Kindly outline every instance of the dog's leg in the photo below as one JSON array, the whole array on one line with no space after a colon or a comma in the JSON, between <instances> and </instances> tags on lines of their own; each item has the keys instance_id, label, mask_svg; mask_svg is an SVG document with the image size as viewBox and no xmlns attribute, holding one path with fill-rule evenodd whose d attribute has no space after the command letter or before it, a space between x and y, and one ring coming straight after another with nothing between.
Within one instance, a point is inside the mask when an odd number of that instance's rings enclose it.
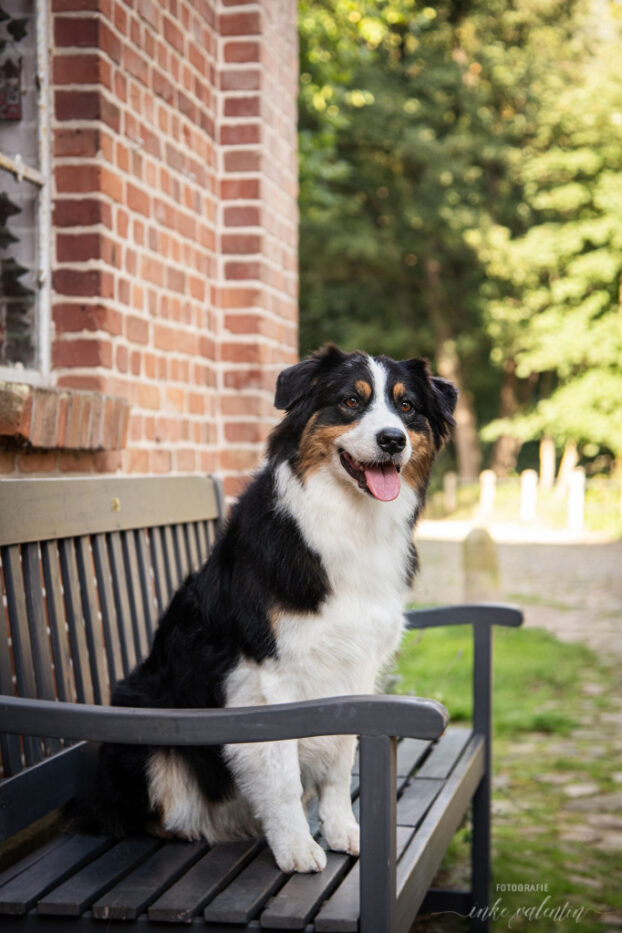
<instances>
[{"instance_id":1,"label":"dog's leg","mask_svg":"<svg viewBox=\"0 0 622 933\"><path fill-rule=\"evenodd\" d=\"M318 783L319 815L322 825L322 833L331 850L347 852L358 856L360 848L360 830L352 811L350 791L351 771L355 752L356 740L354 736L340 736L335 738L334 757L330 767L324 773Z\"/></svg>"},{"instance_id":2,"label":"dog's leg","mask_svg":"<svg viewBox=\"0 0 622 933\"><path fill-rule=\"evenodd\" d=\"M320 872L326 865L326 853L312 838L302 803L302 787L296 740L289 741L226 746L225 753L239 788L250 804L255 816L261 823L269 845L280 869L285 872Z\"/></svg>"}]
</instances>

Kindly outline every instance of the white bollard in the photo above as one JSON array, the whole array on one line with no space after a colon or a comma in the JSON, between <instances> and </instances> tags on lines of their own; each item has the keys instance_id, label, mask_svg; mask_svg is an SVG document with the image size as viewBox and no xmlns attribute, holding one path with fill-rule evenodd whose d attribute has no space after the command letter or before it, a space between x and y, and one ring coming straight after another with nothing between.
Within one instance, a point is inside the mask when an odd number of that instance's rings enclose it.
<instances>
[{"instance_id":1,"label":"white bollard","mask_svg":"<svg viewBox=\"0 0 622 933\"><path fill-rule=\"evenodd\" d=\"M584 522L585 490L585 471L581 468L575 468L568 474L568 520L567 518L568 529L573 532L578 533L583 530Z\"/></svg>"},{"instance_id":2,"label":"white bollard","mask_svg":"<svg viewBox=\"0 0 622 933\"><path fill-rule=\"evenodd\" d=\"M492 513L494 507L496 488L496 474L491 470L485 470L480 473L480 492L479 511L480 515L488 515Z\"/></svg>"},{"instance_id":3,"label":"white bollard","mask_svg":"<svg viewBox=\"0 0 622 933\"><path fill-rule=\"evenodd\" d=\"M521 472L521 484L520 515L521 521L528 522L532 522L536 520L537 503L538 475L535 470L529 469Z\"/></svg>"}]
</instances>

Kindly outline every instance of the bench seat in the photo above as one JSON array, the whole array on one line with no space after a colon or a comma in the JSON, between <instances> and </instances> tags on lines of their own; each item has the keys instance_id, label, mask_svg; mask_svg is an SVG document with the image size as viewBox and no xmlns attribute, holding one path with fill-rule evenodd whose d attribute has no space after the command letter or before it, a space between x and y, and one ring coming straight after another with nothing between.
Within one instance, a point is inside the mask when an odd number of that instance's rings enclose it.
<instances>
[{"instance_id":1,"label":"bench seat","mask_svg":"<svg viewBox=\"0 0 622 933\"><path fill-rule=\"evenodd\" d=\"M117 840L101 837L61 834L0 875L0 918L13 918L16 929L57 931L71 928L109 929L131 920L147 925L147 929L170 928L171 923L192 924L208 931L245 929L312 930L324 933L345 933L359 930L359 860L342 853L329 852L327 869L317 875L283 875L262 839L209 846L206 842L166 841L146 834ZM453 833L457 828L484 773L484 740L465 727L450 727L436 742L405 738L397 746L397 852L398 916L411 917L418 911ZM352 782L353 807L358 811L359 775L355 764ZM317 804L314 800L309 814L312 831L318 833Z\"/></svg>"}]
</instances>

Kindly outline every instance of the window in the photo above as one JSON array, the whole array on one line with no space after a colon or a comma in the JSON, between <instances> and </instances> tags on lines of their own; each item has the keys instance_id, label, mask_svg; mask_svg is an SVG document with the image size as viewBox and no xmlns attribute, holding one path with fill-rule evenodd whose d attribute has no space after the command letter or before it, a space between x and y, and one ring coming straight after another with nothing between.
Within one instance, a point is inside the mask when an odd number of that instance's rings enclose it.
<instances>
[{"instance_id":1,"label":"window","mask_svg":"<svg viewBox=\"0 0 622 933\"><path fill-rule=\"evenodd\" d=\"M0 377L32 382L45 381L49 371L49 170L47 20L45 0L0 0Z\"/></svg>"}]
</instances>

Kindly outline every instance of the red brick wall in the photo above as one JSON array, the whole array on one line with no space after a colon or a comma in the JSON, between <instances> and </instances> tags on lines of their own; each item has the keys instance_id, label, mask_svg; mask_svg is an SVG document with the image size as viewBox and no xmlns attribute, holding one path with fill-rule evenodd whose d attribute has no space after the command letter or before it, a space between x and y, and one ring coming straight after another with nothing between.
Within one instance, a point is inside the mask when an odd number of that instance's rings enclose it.
<instances>
[{"instance_id":1,"label":"red brick wall","mask_svg":"<svg viewBox=\"0 0 622 933\"><path fill-rule=\"evenodd\" d=\"M224 476L228 493L235 494L255 464L275 416L271 398L277 371L297 357L296 96L297 74L296 4L290 0L209 3L205 0L52 0L53 275L52 336L53 386L125 399L130 405L124 450L98 448L87 439L70 453L60 445L3 454L2 469L149 472L217 471Z\"/></svg>"}]
</instances>

